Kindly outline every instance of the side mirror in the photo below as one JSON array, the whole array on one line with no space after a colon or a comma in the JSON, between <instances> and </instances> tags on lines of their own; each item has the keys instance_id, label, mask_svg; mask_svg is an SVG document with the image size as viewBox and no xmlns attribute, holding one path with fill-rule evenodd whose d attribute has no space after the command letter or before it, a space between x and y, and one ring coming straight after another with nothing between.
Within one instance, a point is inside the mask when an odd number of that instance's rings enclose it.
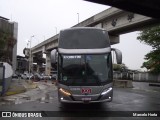
<instances>
[{"instance_id":1,"label":"side mirror","mask_svg":"<svg viewBox=\"0 0 160 120\"><path fill-rule=\"evenodd\" d=\"M57 62L57 50L55 49L51 51L51 66L54 67L56 66Z\"/></svg>"},{"instance_id":2,"label":"side mirror","mask_svg":"<svg viewBox=\"0 0 160 120\"><path fill-rule=\"evenodd\" d=\"M117 64L122 64L122 52L120 50L113 48L110 49L113 51L115 51L116 56Z\"/></svg>"}]
</instances>

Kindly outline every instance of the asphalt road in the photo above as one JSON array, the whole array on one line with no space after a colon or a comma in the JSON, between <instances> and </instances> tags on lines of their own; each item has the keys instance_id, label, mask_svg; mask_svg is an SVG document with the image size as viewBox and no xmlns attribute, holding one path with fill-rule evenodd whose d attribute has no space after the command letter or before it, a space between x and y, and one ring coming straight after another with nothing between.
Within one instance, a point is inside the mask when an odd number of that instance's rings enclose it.
<instances>
[{"instance_id":1,"label":"asphalt road","mask_svg":"<svg viewBox=\"0 0 160 120\"><path fill-rule=\"evenodd\" d=\"M119 120L124 119L122 120L135 119L140 120L144 119L144 117L132 117L128 118L127 116L129 116L134 112L138 112L149 111L155 112L160 111L160 87L156 87L150 86L146 83L134 82L134 88L114 88L113 101L111 102L99 104L70 104L62 105L58 102L57 97L57 91L54 89L47 87L47 92L45 92L45 99L43 94L41 99L37 99L34 101L30 101L19 104L15 104L3 105L0 106L0 111L41 111L44 116L48 119L53 119L46 116L48 116L53 117L58 120L61 119L66 120L75 119L75 116L77 116L76 119L85 119L89 120L96 119L102 119L107 120L105 119L114 120ZM160 118L158 117L145 117L145 120L147 119L149 120L156 119L154 120L159 120ZM157 113L160 115L160 112ZM81 118L84 117L86 118Z\"/></svg>"}]
</instances>

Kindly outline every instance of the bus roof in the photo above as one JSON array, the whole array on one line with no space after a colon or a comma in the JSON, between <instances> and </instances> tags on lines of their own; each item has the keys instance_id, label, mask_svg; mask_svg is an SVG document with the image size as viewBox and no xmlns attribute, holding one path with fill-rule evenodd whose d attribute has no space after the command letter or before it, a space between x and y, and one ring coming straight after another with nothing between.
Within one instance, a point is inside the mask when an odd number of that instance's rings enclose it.
<instances>
[{"instance_id":1,"label":"bus roof","mask_svg":"<svg viewBox=\"0 0 160 120\"><path fill-rule=\"evenodd\" d=\"M71 28L60 31L59 40L58 49L60 50L64 49L63 50L63 52L75 53L75 51L79 53L87 53L92 51L94 54L94 52L98 53L103 52L108 52L103 50L109 47L110 49L110 43L107 31L103 29L90 27L74 27L76 28ZM62 51L58 51L61 52L62 52Z\"/></svg>"}]
</instances>

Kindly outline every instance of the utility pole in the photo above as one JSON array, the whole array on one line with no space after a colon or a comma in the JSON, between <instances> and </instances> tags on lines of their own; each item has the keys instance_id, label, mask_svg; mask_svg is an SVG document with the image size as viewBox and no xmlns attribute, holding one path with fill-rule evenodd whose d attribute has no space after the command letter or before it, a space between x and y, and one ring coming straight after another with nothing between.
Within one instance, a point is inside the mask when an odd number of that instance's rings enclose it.
<instances>
[{"instance_id":1,"label":"utility pole","mask_svg":"<svg viewBox=\"0 0 160 120\"><path fill-rule=\"evenodd\" d=\"M55 27L56 33L57 36L57 27Z\"/></svg>"},{"instance_id":2,"label":"utility pole","mask_svg":"<svg viewBox=\"0 0 160 120\"><path fill-rule=\"evenodd\" d=\"M78 24L79 22L79 13L77 13L78 17Z\"/></svg>"},{"instance_id":3,"label":"utility pole","mask_svg":"<svg viewBox=\"0 0 160 120\"><path fill-rule=\"evenodd\" d=\"M29 80L30 80L31 68L31 63L32 65L31 60L31 41L34 36L34 35L30 37L30 48L29 61Z\"/></svg>"}]
</instances>

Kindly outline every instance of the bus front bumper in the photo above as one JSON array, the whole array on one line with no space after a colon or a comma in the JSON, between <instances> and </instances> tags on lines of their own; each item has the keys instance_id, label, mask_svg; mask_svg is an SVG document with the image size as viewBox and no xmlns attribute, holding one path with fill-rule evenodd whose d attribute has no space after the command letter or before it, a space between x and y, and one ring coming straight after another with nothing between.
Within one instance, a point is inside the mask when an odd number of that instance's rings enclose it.
<instances>
[{"instance_id":1,"label":"bus front bumper","mask_svg":"<svg viewBox=\"0 0 160 120\"><path fill-rule=\"evenodd\" d=\"M66 103L94 103L107 102L111 102L112 100L113 95L113 91L112 87L110 87L106 89L101 93L97 94L84 95L80 94L72 94L67 91L62 89L62 87L58 92L58 94L59 102Z\"/></svg>"},{"instance_id":2,"label":"bus front bumper","mask_svg":"<svg viewBox=\"0 0 160 120\"><path fill-rule=\"evenodd\" d=\"M77 101L67 100L63 99L63 97L61 97L60 100L60 102L65 103L98 103L107 102L111 102L112 101L112 97L107 98L109 99L99 100L95 101L91 100Z\"/></svg>"}]
</instances>

